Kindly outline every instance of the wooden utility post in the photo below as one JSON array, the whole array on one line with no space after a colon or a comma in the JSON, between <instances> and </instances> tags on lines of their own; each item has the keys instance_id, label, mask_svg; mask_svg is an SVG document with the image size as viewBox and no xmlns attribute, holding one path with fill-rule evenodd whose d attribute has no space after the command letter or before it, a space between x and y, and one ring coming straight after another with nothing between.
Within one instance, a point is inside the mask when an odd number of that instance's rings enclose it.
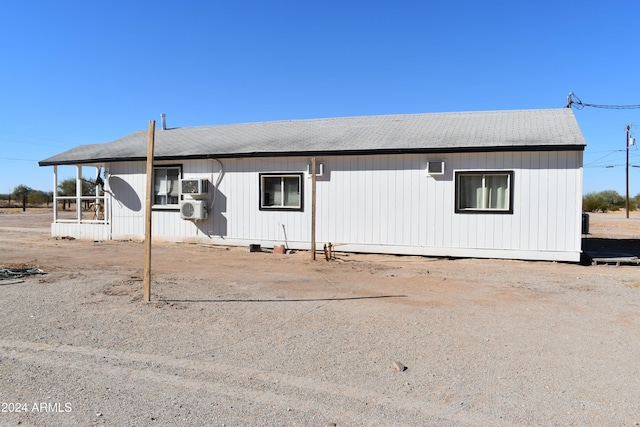
<instances>
[{"instance_id":1,"label":"wooden utility post","mask_svg":"<svg viewBox=\"0 0 640 427\"><path fill-rule=\"evenodd\" d=\"M150 302L151 286L151 243L152 235L151 231L152 221L152 215L153 175L154 136L155 130L155 120L150 120L148 131L148 148L146 170L146 195L145 218L145 258L144 281L144 302Z\"/></svg>"},{"instance_id":2,"label":"wooden utility post","mask_svg":"<svg viewBox=\"0 0 640 427\"><path fill-rule=\"evenodd\" d=\"M316 259L316 159L314 156L311 160L311 174L312 196L311 219L311 246L312 260L315 261Z\"/></svg>"},{"instance_id":3,"label":"wooden utility post","mask_svg":"<svg viewBox=\"0 0 640 427\"><path fill-rule=\"evenodd\" d=\"M630 130L632 126L630 123L626 128L626 218L629 219L630 204L629 193L629 157L630 135Z\"/></svg>"}]
</instances>

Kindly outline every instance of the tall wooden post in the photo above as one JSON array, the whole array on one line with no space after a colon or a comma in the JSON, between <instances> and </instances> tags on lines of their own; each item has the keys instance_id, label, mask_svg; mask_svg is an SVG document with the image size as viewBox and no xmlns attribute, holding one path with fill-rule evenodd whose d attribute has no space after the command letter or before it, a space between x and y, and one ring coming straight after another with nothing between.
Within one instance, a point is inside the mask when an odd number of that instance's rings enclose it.
<instances>
[{"instance_id":1,"label":"tall wooden post","mask_svg":"<svg viewBox=\"0 0 640 427\"><path fill-rule=\"evenodd\" d=\"M629 157L630 135L630 130L632 126L630 123L626 128L626 204L625 202L626 210L626 218L629 219L630 204L629 191Z\"/></svg>"},{"instance_id":2,"label":"tall wooden post","mask_svg":"<svg viewBox=\"0 0 640 427\"><path fill-rule=\"evenodd\" d=\"M152 221L152 215L153 183L153 164L155 120L150 120L148 131L148 148L146 170L146 196L145 219L145 259L144 282L144 302L150 302L151 286L151 243L152 235L151 231Z\"/></svg>"},{"instance_id":3,"label":"tall wooden post","mask_svg":"<svg viewBox=\"0 0 640 427\"><path fill-rule=\"evenodd\" d=\"M316 259L316 159L314 156L311 160L311 169L312 173L311 177L312 193L311 221L311 246L312 260L315 261Z\"/></svg>"},{"instance_id":4,"label":"tall wooden post","mask_svg":"<svg viewBox=\"0 0 640 427\"><path fill-rule=\"evenodd\" d=\"M93 220L99 220L101 211L100 198L99 200L100 192L100 187L97 182L98 179L100 174L100 167L96 167L96 184L94 190L95 197L94 204Z\"/></svg>"},{"instance_id":5,"label":"tall wooden post","mask_svg":"<svg viewBox=\"0 0 640 427\"><path fill-rule=\"evenodd\" d=\"M79 225L82 221L82 165L76 165L76 199L75 197L76 204L76 212L77 222Z\"/></svg>"},{"instance_id":6,"label":"tall wooden post","mask_svg":"<svg viewBox=\"0 0 640 427\"><path fill-rule=\"evenodd\" d=\"M57 224L58 218L58 204L57 206L58 200L58 172L57 165L54 165L53 168L53 222Z\"/></svg>"}]
</instances>

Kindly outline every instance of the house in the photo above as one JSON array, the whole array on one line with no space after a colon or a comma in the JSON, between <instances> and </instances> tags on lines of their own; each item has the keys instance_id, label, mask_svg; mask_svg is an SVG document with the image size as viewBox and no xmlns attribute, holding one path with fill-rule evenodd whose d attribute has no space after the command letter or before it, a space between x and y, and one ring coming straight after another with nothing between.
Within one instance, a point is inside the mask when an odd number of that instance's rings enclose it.
<instances>
[{"instance_id":1,"label":"house","mask_svg":"<svg viewBox=\"0 0 640 427\"><path fill-rule=\"evenodd\" d=\"M579 261L581 250L581 210L584 139L570 108L555 109L413 114L267 122L167 129L164 125L155 134L152 223L153 240L248 246L285 244L289 249L311 249L312 208L311 159L316 160L316 242L321 245L330 241L340 251L436 256ZM90 176L102 179L104 192L97 185L95 196L55 196L59 199L91 200L97 211L88 214L79 208L72 214L55 209L51 235L91 239L144 239L148 130L141 130L109 143L82 145L39 162L41 166L53 166L55 188L58 181L58 167L74 167L78 181L90 166Z\"/></svg>"}]
</instances>

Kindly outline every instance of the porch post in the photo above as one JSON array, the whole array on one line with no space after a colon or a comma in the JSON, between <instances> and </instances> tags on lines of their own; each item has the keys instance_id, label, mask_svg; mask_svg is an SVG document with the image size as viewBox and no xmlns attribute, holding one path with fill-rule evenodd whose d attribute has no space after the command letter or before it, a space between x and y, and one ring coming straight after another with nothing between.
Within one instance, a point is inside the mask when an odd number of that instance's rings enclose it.
<instances>
[{"instance_id":1,"label":"porch post","mask_svg":"<svg viewBox=\"0 0 640 427\"><path fill-rule=\"evenodd\" d=\"M100 167L96 167L96 177L95 194L96 198L94 204L95 202L95 210L94 217L95 215L95 220L99 220L100 218L101 209L100 200L99 195L100 197L100 187L101 186L97 185L97 180L100 174ZM106 219L106 215L103 214L103 218Z\"/></svg>"},{"instance_id":2,"label":"porch post","mask_svg":"<svg viewBox=\"0 0 640 427\"><path fill-rule=\"evenodd\" d=\"M82 205L81 201L82 193L82 166L77 164L76 181L76 205L77 223L80 224L82 220Z\"/></svg>"},{"instance_id":3,"label":"porch post","mask_svg":"<svg viewBox=\"0 0 640 427\"><path fill-rule=\"evenodd\" d=\"M57 224L58 214L58 204L57 206L58 199L57 201L58 195L58 188L57 169L57 165L54 165L53 168L53 222Z\"/></svg>"}]
</instances>

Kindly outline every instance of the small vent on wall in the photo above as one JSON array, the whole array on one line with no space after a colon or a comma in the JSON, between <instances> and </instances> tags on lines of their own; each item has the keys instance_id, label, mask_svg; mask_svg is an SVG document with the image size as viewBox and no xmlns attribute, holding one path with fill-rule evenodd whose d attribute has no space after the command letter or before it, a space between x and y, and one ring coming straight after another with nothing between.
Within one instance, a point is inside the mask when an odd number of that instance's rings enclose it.
<instances>
[{"instance_id":1,"label":"small vent on wall","mask_svg":"<svg viewBox=\"0 0 640 427\"><path fill-rule=\"evenodd\" d=\"M316 177L322 177L324 173L324 163L316 163ZM309 178L311 178L312 172L311 167L311 163L307 163L307 173Z\"/></svg>"},{"instance_id":2,"label":"small vent on wall","mask_svg":"<svg viewBox=\"0 0 640 427\"><path fill-rule=\"evenodd\" d=\"M429 160L428 162L427 160L426 172L428 176L435 176L444 175L445 173L445 161L443 160Z\"/></svg>"}]
</instances>

